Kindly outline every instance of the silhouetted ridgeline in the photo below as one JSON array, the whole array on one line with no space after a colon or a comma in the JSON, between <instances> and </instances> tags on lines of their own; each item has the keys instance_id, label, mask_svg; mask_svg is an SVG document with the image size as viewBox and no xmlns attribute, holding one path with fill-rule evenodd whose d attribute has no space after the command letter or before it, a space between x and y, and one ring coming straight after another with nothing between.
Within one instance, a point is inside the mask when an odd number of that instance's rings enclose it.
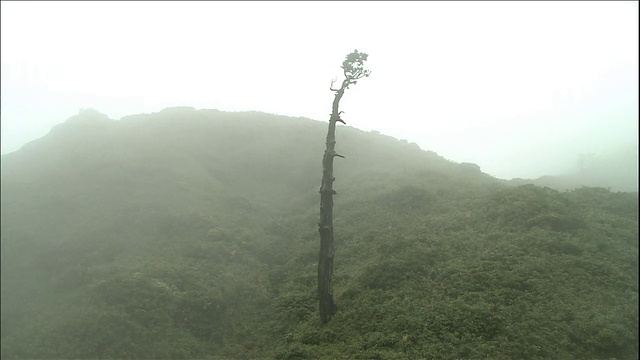
<instances>
[{"instance_id":1,"label":"silhouetted ridgeline","mask_svg":"<svg viewBox=\"0 0 640 360\"><path fill-rule=\"evenodd\" d=\"M2 358L333 358L389 359L394 358L491 358L495 359L558 358L632 359L638 357L638 195L593 187L564 192L531 185L511 186L480 171L478 165L452 162L406 141L349 127L338 127L336 149L347 158L336 160L335 206L336 250L334 281L338 311L330 324L320 327L315 299L318 252L318 201L326 122L249 112L230 113L173 107L154 114L128 116L116 122L93 110L84 111L14 153L2 156L1 213Z\"/></svg>"}]
</instances>

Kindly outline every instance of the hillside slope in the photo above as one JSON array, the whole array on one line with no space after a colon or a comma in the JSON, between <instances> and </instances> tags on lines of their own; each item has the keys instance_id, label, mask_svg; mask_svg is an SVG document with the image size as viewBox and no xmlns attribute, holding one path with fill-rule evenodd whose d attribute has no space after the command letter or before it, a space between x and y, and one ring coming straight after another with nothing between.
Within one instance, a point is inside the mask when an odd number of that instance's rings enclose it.
<instances>
[{"instance_id":1,"label":"hillside slope","mask_svg":"<svg viewBox=\"0 0 640 360\"><path fill-rule=\"evenodd\" d=\"M252 112L236 113L173 107L154 114L129 116L116 122L95 111L86 111L53 128L50 134L2 158L1 216L2 294L2 358L364 358L499 358L636 358L638 354L638 193L615 193L599 188L585 188L565 193L530 185L511 187L487 175L473 164L458 164L395 138L342 126L337 131L337 150L347 158L335 163L336 191L334 218L337 246L333 281L339 311L330 324L320 327L316 308L317 224L321 163L326 123Z\"/></svg>"}]
</instances>

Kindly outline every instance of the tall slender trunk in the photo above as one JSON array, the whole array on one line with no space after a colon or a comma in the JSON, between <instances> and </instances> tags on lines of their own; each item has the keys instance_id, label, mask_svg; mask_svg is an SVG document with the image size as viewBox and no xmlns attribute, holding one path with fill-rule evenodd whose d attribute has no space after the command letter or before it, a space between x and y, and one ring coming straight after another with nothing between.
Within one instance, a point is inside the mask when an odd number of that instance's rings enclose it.
<instances>
[{"instance_id":1,"label":"tall slender trunk","mask_svg":"<svg viewBox=\"0 0 640 360\"><path fill-rule=\"evenodd\" d=\"M333 106L326 139L326 150L325 150L322 163L323 167L323 174L320 192L321 196L319 229L321 241L318 270L318 289L320 314L322 323L327 323L335 313L337 309L333 296L332 277L334 254L334 241L332 216L333 206L333 196L336 192L333 189L333 183L335 179L333 175L333 161L336 156L343 157L335 152L335 136L336 122L340 120L340 114L338 109L340 100L349 82L345 81L342 87L337 91L333 102Z\"/></svg>"}]
</instances>

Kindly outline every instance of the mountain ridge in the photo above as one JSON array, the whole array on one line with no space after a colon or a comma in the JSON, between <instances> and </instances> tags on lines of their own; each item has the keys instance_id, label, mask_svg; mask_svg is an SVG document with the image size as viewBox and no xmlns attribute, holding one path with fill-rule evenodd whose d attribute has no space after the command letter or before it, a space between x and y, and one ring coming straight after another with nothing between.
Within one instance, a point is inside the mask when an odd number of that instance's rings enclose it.
<instances>
[{"instance_id":1,"label":"mountain ridge","mask_svg":"<svg viewBox=\"0 0 640 360\"><path fill-rule=\"evenodd\" d=\"M3 158L1 205L2 273L2 358L379 358L605 358L628 359L638 355L637 269L638 195L588 187L565 192L533 185L511 186L484 173L474 164L459 164L392 137L347 127L337 129L337 147L346 158L335 164L336 188L334 219L336 243L334 282L338 313L328 326L319 326L316 297L318 201L326 123L252 112L229 113L189 108L174 108L157 113L131 116L107 122L93 111L55 127L50 134Z\"/></svg>"},{"instance_id":2,"label":"mountain ridge","mask_svg":"<svg viewBox=\"0 0 640 360\"><path fill-rule=\"evenodd\" d=\"M534 184L540 186L545 186L562 191L575 189L583 186L611 188L613 191L638 192L637 148L635 152L635 162L629 158L630 147L625 147L616 153L612 153L607 161L599 160L598 164L592 165L586 169L555 175L543 175L536 178L527 178L499 179L513 185ZM113 131L113 125L124 124L142 123L157 116L165 116L167 121L178 116L188 113L197 114L200 119L212 115L220 116L222 114L251 114L268 117L272 119L288 118L303 121L310 121L317 124L325 122L301 117L290 117L255 111L223 112L215 109L197 109L187 106L176 106L163 109L156 113L128 115L118 120L111 119L106 115L94 109L83 109L76 115L71 117L63 123L56 125L51 129L50 134L59 131L64 128L70 131L81 131L97 133L107 131ZM378 131L363 132L388 137L422 150L418 144L379 133ZM481 171L480 166L471 163L448 160L466 167L471 171ZM29 143L38 142L41 138L26 144L22 147L29 148ZM435 152L428 150L423 150L428 153L432 153L437 156ZM363 131L349 126L343 127ZM626 156L625 159L617 159L621 156ZM629 164L634 164L630 169ZM79 125L69 127L73 124Z\"/></svg>"}]
</instances>

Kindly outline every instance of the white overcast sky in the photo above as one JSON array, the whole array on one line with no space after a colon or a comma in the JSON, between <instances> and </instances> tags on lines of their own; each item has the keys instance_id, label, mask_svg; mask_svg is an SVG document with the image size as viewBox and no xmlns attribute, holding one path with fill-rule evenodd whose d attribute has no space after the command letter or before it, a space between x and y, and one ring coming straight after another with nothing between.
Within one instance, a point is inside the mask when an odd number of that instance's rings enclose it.
<instances>
[{"instance_id":1,"label":"white overcast sky","mask_svg":"<svg viewBox=\"0 0 640 360\"><path fill-rule=\"evenodd\" d=\"M405 139L454 161L478 163L483 171L502 178L530 178L560 172L575 165L579 153L603 153L619 146L638 144L638 1L596 1L399 2L288 1L282 2L157 2L149 1L23 2L1 2L1 110L2 155L19 149L22 145L47 134L51 127L76 114L82 108L93 108L115 119L134 114L156 112L173 105L234 111L253 110L328 121L333 93L328 89L333 78L340 75L340 65L346 54L355 49L368 53L371 76L349 89L340 104L348 125Z\"/></svg>"}]
</instances>

